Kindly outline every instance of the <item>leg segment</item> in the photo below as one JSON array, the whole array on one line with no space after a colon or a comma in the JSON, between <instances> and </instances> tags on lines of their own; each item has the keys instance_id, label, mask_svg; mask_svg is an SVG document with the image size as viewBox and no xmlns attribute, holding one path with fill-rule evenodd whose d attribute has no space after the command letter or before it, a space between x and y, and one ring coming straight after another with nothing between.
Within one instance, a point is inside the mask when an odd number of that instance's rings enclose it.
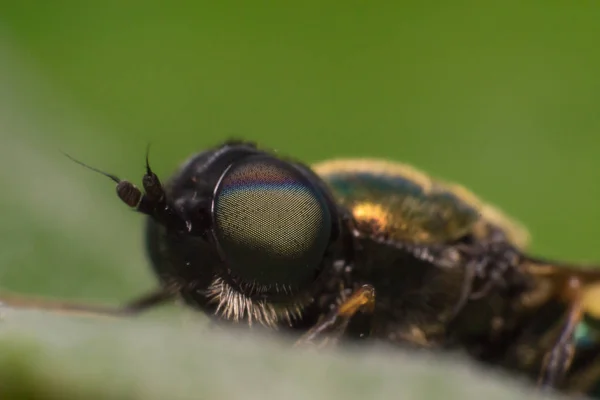
<instances>
[{"instance_id":1,"label":"leg segment","mask_svg":"<svg viewBox=\"0 0 600 400\"><path fill-rule=\"evenodd\" d=\"M159 305L174 298L174 292L167 289L160 289L132 301L120 307L105 306L40 298L4 292L0 293L0 306L18 309L32 309L72 315L85 315L95 317L122 317L135 315Z\"/></svg>"},{"instance_id":2,"label":"leg segment","mask_svg":"<svg viewBox=\"0 0 600 400\"><path fill-rule=\"evenodd\" d=\"M335 343L343 334L350 319L359 311L372 313L374 311L375 299L375 289L370 285L364 285L355 291L351 296L330 312L321 320L300 338L295 344L295 346L310 344L316 345L318 347L323 347L331 343Z\"/></svg>"},{"instance_id":3,"label":"leg segment","mask_svg":"<svg viewBox=\"0 0 600 400\"><path fill-rule=\"evenodd\" d=\"M573 277L566 282L566 286L563 291L563 295L569 303L566 318L560 330L558 337L552 347L546 354L543 359L542 366L538 380L538 387L543 388L549 388L556 387L560 382L570 367L572 362L575 350L575 339L574 335L577 325L581 322L584 312L584 304L582 300L582 290L580 281L577 278Z\"/></svg>"}]
</instances>

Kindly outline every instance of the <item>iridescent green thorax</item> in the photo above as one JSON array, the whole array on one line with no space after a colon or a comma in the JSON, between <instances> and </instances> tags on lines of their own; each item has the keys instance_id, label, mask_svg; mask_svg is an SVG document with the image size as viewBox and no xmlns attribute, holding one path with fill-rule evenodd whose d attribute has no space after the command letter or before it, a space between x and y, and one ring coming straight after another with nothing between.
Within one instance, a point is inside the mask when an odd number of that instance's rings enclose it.
<instances>
[{"instance_id":1,"label":"iridescent green thorax","mask_svg":"<svg viewBox=\"0 0 600 400\"><path fill-rule=\"evenodd\" d=\"M519 247L524 247L527 241L527 234L524 229L493 207L480 201L476 196L461 186L435 180L408 165L376 160L336 160L314 165L313 168L331 188L339 203L350 210L358 226L362 231L375 236L384 236L393 240L418 243L435 243L452 241L472 232L479 235L485 235L487 225L493 225L506 232L506 236Z\"/></svg>"}]
</instances>

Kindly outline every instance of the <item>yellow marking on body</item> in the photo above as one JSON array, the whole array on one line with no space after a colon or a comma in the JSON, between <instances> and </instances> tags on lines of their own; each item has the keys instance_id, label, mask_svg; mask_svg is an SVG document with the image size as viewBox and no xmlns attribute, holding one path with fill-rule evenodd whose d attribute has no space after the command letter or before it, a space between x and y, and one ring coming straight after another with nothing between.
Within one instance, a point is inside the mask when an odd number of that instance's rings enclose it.
<instances>
[{"instance_id":1,"label":"yellow marking on body","mask_svg":"<svg viewBox=\"0 0 600 400\"><path fill-rule=\"evenodd\" d=\"M586 314L595 319L600 319L600 281L595 283L586 285L583 290L583 295L582 300Z\"/></svg>"},{"instance_id":2,"label":"yellow marking on body","mask_svg":"<svg viewBox=\"0 0 600 400\"><path fill-rule=\"evenodd\" d=\"M352 214L359 224L362 222L375 225L371 227L380 231L385 231L390 225L390 218L388 210L382 206L378 204L367 202L356 204L352 209Z\"/></svg>"},{"instance_id":3,"label":"yellow marking on body","mask_svg":"<svg viewBox=\"0 0 600 400\"><path fill-rule=\"evenodd\" d=\"M338 315L346 317L352 317L356 312L365 307L365 311L372 311L374 307L375 299L375 293L374 288L370 285L365 285L355 292L345 301L341 304L338 311Z\"/></svg>"}]
</instances>

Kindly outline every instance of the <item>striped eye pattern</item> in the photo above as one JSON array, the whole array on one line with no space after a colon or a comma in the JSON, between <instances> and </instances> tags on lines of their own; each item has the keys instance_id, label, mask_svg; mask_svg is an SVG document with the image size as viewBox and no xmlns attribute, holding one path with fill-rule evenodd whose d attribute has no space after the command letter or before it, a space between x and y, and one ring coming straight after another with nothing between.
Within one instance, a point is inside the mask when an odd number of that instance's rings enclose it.
<instances>
[{"instance_id":1,"label":"striped eye pattern","mask_svg":"<svg viewBox=\"0 0 600 400\"><path fill-rule=\"evenodd\" d=\"M291 164L268 156L251 156L231 165L224 173L215 191L213 203L214 234L227 265L235 277L243 281L268 287L286 286L294 288L313 279L326 250L331 232L331 215L326 201L319 188L314 185Z\"/></svg>"}]
</instances>

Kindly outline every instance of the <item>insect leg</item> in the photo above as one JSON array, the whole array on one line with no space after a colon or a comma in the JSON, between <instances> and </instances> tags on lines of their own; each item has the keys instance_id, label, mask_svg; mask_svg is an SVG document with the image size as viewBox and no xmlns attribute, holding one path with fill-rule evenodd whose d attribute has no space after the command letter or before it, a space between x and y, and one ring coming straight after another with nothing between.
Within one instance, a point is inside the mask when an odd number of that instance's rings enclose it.
<instances>
[{"instance_id":1,"label":"insect leg","mask_svg":"<svg viewBox=\"0 0 600 400\"><path fill-rule=\"evenodd\" d=\"M0 293L0 307L5 307L19 309L29 309L40 310L64 314L80 315L84 315L96 317L122 317L135 315L159 305L174 298L174 291L166 289L159 289L131 301L122 306L106 306L49 299L4 292Z\"/></svg>"},{"instance_id":2,"label":"insect leg","mask_svg":"<svg viewBox=\"0 0 600 400\"><path fill-rule=\"evenodd\" d=\"M569 378L565 386L567 387L569 392L575 394L590 395L591 393L600 381L600 357L596 356L590 364ZM598 353L599 351L598 347L596 347L594 352Z\"/></svg>"},{"instance_id":3,"label":"insect leg","mask_svg":"<svg viewBox=\"0 0 600 400\"><path fill-rule=\"evenodd\" d=\"M584 312L584 304L582 300L582 295L581 284L578 278L572 277L568 282L563 294L569 302L565 320L556 341L549 352L548 351L544 357L537 385L541 388L549 388L554 387L558 384L570 367L575 351L575 339L574 335L577 325L581 322Z\"/></svg>"},{"instance_id":4,"label":"insect leg","mask_svg":"<svg viewBox=\"0 0 600 400\"><path fill-rule=\"evenodd\" d=\"M355 291L352 295L326 315L323 319L314 326L299 339L295 344L295 346L310 344L314 344L321 347L336 341L343 334L348 323L353 316L359 311L366 312L373 312L375 303L375 291L373 286L366 284ZM320 339L320 343L315 342Z\"/></svg>"}]
</instances>

